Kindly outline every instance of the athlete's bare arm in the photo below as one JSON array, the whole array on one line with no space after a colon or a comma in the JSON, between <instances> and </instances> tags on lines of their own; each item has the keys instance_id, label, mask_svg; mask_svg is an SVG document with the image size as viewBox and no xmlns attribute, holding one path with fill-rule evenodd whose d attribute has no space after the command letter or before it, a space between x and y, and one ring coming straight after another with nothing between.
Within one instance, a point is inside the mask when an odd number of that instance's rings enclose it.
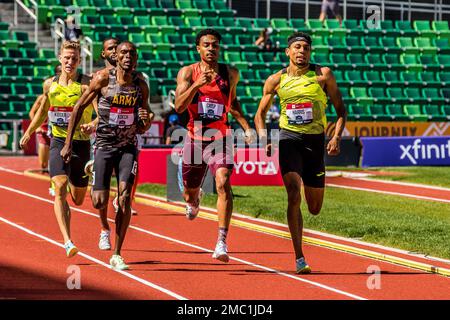
<instances>
[{"instance_id":1,"label":"athlete's bare arm","mask_svg":"<svg viewBox=\"0 0 450 320\"><path fill-rule=\"evenodd\" d=\"M269 76L265 82L263 90L263 95L259 104L259 106L254 119L256 128L258 134L261 139L267 139L267 134L265 122L267 113L271 106L273 102L273 98L277 91L279 87L281 76L281 71Z\"/></svg>"},{"instance_id":2,"label":"athlete's bare arm","mask_svg":"<svg viewBox=\"0 0 450 320\"><path fill-rule=\"evenodd\" d=\"M41 100L43 97L43 93L36 98L36 99L32 107L29 112L29 116L30 120L32 120L36 114L41 104Z\"/></svg>"},{"instance_id":3,"label":"athlete's bare arm","mask_svg":"<svg viewBox=\"0 0 450 320\"><path fill-rule=\"evenodd\" d=\"M76 126L79 122L86 107L88 107L97 96L102 88L107 86L109 81L109 77L108 70L103 70L100 72L96 73L89 86L85 92L82 95L73 108L71 116L69 121L67 135L64 148L61 151L61 155L66 162L70 161L71 153L71 146Z\"/></svg>"},{"instance_id":4,"label":"athlete's bare arm","mask_svg":"<svg viewBox=\"0 0 450 320\"><path fill-rule=\"evenodd\" d=\"M325 91L328 95L336 111L337 119L335 128L335 132L333 136L329 142L327 146L327 151L329 155L336 155L340 153L340 142L343 130L344 130L346 121L347 113L346 109L344 105L341 93L337 85L336 79L330 68L326 67L322 67L320 71L322 75L324 81L325 87Z\"/></svg>"},{"instance_id":5,"label":"athlete's bare arm","mask_svg":"<svg viewBox=\"0 0 450 320\"><path fill-rule=\"evenodd\" d=\"M199 88L208 83L212 82L212 74L215 72L212 70L203 71L198 79L192 84L192 66L187 66L182 68L179 72L177 76L177 84L175 96L175 109L177 113L181 113L185 111L191 103L193 99Z\"/></svg>"},{"instance_id":6,"label":"athlete's bare arm","mask_svg":"<svg viewBox=\"0 0 450 320\"><path fill-rule=\"evenodd\" d=\"M22 137L20 141L20 147L23 148L28 142L30 138L31 134L35 132L37 128L39 128L43 122L44 122L48 115L48 110L50 106L48 95L49 90L54 78L53 77L44 81L43 88L43 96L39 104L41 104L32 120L30 125Z\"/></svg>"},{"instance_id":7,"label":"athlete's bare arm","mask_svg":"<svg viewBox=\"0 0 450 320\"><path fill-rule=\"evenodd\" d=\"M146 82L141 78L139 78L139 85L141 89L143 102L142 100L142 108L139 108L138 115L140 120L138 123L138 133L141 134L145 133L150 127L152 121L154 117L154 113L151 110L149 104L149 88ZM142 122L143 126L141 124Z\"/></svg>"},{"instance_id":8,"label":"athlete's bare arm","mask_svg":"<svg viewBox=\"0 0 450 320\"><path fill-rule=\"evenodd\" d=\"M86 124L82 124L80 125L80 129L83 134L88 134L88 135L92 134L95 130L98 124L99 119L98 116L98 100L96 97L92 102L96 115L95 119L94 119L90 122ZM91 76L84 76L82 80L82 92L85 92L89 87L90 82L92 81L93 75L89 75Z\"/></svg>"}]
</instances>

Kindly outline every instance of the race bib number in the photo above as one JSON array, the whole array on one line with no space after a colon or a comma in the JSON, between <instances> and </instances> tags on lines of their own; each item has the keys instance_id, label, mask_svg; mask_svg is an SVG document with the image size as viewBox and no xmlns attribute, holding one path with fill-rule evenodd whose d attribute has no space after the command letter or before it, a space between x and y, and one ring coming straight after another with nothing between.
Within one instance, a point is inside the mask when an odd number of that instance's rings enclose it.
<instances>
[{"instance_id":1,"label":"race bib number","mask_svg":"<svg viewBox=\"0 0 450 320\"><path fill-rule=\"evenodd\" d=\"M313 106L312 102L304 102L306 103L291 104L287 104L286 107L286 113L288 120L288 124L296 124L294 125L303 124L308 124L312 122L313 120Z\"/></svg>"},{"instance_id":2,"label":"race bib number","mask_svg":"<svg viewBox=\"0 0 450 320\"><path fill-rule=\"evenodd\" d=\"M221 103L218 101L214 99L207 97L201 97L199 98L198 107L198 113L200 118L203 119L218 120L222 118L224 107L223 103Z\"/></svg>"},{"instance_id":3,"label":"race bib number","mask_svg":"<svg viewBox=\"0 0 450 320\"><path fill-rule=\"evenodd\" d=\"M110 111L109 124L111 125L123 127L128 127L133 125L135 119L134 108L125 108L111 107Z\"/></svg>"},{"instance_id":4,"label":"race bib number","mask_svg":"<svg viewBox=\"0 0 450 320\"><path fill-rule=\"evenodd\" d=\"M50 121L52 125L54 125L62 127L67 127L68 125L72 110L72 107L66 107L52 106L49 108L48 115L49 121Z\"/></svg>"}]
</instances>

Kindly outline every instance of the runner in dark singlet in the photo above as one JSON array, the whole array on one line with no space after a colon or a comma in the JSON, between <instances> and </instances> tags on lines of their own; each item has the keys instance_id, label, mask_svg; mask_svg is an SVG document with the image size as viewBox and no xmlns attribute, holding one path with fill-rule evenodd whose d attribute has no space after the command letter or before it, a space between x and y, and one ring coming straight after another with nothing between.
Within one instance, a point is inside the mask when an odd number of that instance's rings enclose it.
<instances>
[{"instance_id":1,"label":"runner in dark singlet","mask_svg":"<svg viewBox=\"0 0 450 320\"><path fill-rule=\"evenodd\" d=\"M116 237L114 253L110 261L112 267L119 270L129 269L120 254L122 246L131 217L130 196L137 168L136 156L137 152L137 141L136 134L144 132L149 129L153 115L148 104L148 98L149 90L147 85L134 71L137 61L137 50L133 43L125 41L119 44L117 48L117 67L110 69L106 68L97 73L91 83L87 92L79 101L74 108L74 116L70 119L69 130L65 146L61 153L62 157L66 160L70 159L73 129L78 121L83 110L88 104L98 96L99 100L98 109L99 122L97 127L95 144L97 149L94 160L94 176L92 200L96 209L104 208L108 204L111 174L114 168L118 182L119 209L116 215Z\"/></svg>"},{"instance_id":2,"label":"runner in dark singlet","mask_svg":"<svg viewBox=\"0 0 450 320\"><path fill-rule=\"evenodd\" d=\"M227 250L226 240L232 212L232 199L230 179L233 167L233 141L228 120L228 112L233 115L245 131L247 144L251 142L253 135L249 125L244 116L240 105L236 97L236 87L239 80L239 74L238 70L227 65L218 63L221 37L219 33L211 28L198 32L196 40L197 50L200 54L201 62L183 68L178 72L175 104L176 112L181 113L188 109L190 117L183 150L183 161L182 170L184 189L183 195L186 202L186 217L191 220L197 216L199 209L199 198L200 188L208 167L215 178L218 196L217 207L219 222L219 234L213 258L225 262L229 261Z\"/></svg>"}]
</instances>

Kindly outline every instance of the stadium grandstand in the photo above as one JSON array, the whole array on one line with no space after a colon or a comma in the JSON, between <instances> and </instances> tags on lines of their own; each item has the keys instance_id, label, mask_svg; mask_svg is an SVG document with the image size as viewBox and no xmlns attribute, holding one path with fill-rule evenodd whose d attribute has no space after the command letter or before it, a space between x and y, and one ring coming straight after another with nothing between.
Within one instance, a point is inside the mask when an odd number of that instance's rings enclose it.
<instances>
[{"instance_id":1,"label":"stadium grandstand","mask_svg":"<svg viewBox=\"0 0 450 320\"><path fill-rule=\"evenodd\" d=\"M159 115L170 109L177 73L180 67L199 60L195 47L195 34L202 28L213 27L223 35L222 60L238 67L241 73L241 81L236 91L248 120L252 121L262 94L263 84L268 75L287 65L288 61L283 49L288 35L295 30L308 32L313 40L312 61L332 68L343 96L348 112L348 121L450 121L450 30L449 26L450 6L438 1L365 1L365 8L360 1L341 1L342 24L336 19L318 20L321 1L235 1L211 0L0 0L0 116L0 131L8 136L6 148L17 151L14 145L20 136L21 120L28 118L28 113L36 97L42 90L42 80L52 74L53 67L59 63L55 56L64 31L64 21L68 15L74 16L83 33L83 72L90 73L102 67L100 53L103 39L111 37L134 42L139 50L139 70L145 74L150 84L152 107ZM254 43L261 31L270 27L273 47L270 51L260 50ZM364 9L371 4L379 7L379 18L371 27L368 22L371 13ZM331 122L335 119L334 108L327 108L327 117Z\"/></svg>"}]
</instances>

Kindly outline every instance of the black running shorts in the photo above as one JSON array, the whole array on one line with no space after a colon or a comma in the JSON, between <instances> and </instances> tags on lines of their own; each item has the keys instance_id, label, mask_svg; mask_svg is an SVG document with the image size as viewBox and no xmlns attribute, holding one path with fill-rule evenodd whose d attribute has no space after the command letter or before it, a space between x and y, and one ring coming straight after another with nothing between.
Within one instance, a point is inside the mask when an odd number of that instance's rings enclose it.
<instances>
[{"instance_id":1,"label":"black running shorts","mask_svg":"<svg viewBox=\"0 0 450 320\"><path fill-rule=\"evenodd\" d=\"M304 185L317 188L323 188L325 185L325 139L324 134L301 134L293 132L287 133L286 129L280 133L279 156L279 163L282 175L284 175L290 172L297 172L301 177Z\"/></svg>"},{"instance_id":2,"label":"black running shorts","mask_svg":"<svg viewBox=\"0 0 450 320\"><path fill-rule=\"evenodd\" d=\"M93 190L109 190L110 188L111 177L114 169L118 182L118 183L123 182L133 185L137 170L137 157L138 151L136 146L132 145L128 145L120 148L98 148L95 150L93 179Z\"/></svg>"},{"instance_id":3,"label":"black running shorts","mask_svg":"<svg viewBox=\"0 0 450 320\"><path fill-rule=\"evenodd\" d=\"M60 153L63 148L65 143L65 139L56 137L51 139L50 148L49 169L50 177L62 175L68 176L70 182L73 186L82 188L87 187L89 178L85 175L84 170L85 165L90 159L90 140L73 140L72 145L72 155L69 163L65 163Z\"/></svg>"}]
</instances>

